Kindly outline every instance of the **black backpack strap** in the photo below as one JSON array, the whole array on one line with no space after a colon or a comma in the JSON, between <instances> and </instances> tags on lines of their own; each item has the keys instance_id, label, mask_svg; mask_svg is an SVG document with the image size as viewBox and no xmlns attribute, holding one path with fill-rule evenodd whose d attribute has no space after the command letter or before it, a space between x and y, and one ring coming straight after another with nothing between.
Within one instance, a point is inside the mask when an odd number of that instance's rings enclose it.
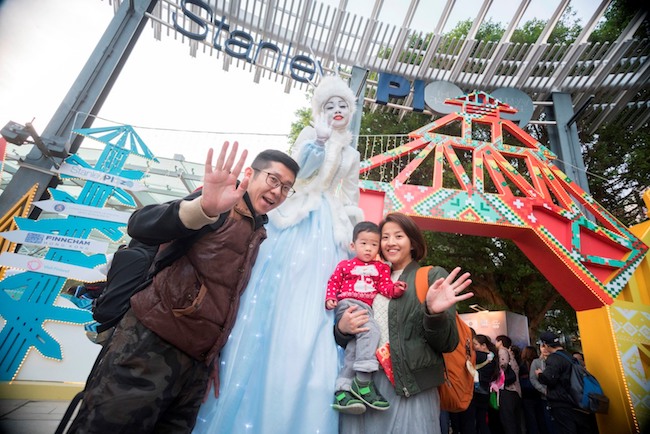
<instances>
[{"instance_id":1,"label":"black backpack strap","mask_svg":"<svg viewBox=\"0 0 650 434\"><path fill-rule=\"evenodd\" d=\"M557 351L553 354L558 354L562 356L571 363L574 364L575 364L579 363L577 359L574 358L569 356L562 351L560 350L558 351Z\"/></svg>"}]
</instances>

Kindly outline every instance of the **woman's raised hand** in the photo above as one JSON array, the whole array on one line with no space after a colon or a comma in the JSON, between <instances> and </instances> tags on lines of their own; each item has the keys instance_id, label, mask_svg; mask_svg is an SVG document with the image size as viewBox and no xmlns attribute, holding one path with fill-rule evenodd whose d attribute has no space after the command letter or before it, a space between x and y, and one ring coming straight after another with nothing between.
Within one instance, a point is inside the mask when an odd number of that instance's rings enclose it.
<instances>
[{"instance_id":1,"label":"woman's raised hand","mask_svg":"<svg viewBox=\"0 0 650 434\"><path fill-rule=\"evenodd\" d=\"M225 141L214 167L212 166L213 148L209 148L206 160L201 201L202 208L206 215L211 217L215 217L226 211L230 210L243 196L248 186L249 181L249 177L245 175L238 187L236 183L237 179L243 168L247 156L247 152L245 149L235 164L235 160L238 148L238 143L234 142L231 152L226 156L230 142Z\"/></svg>"},{"instance_id":2,"label":"woman's raised hand","mask_svg":"<svg viewBox=\"0 0 650 434\"><path fill-rule=\"evenodd\" d=\"M470 292L466 293L461 293L471 284L470 273L465 273L457 278L460 271L460 267L456 267L446 278L440 278L433 283L428 290L426 296L426 303L428 312L432 314L444 312L456 303L472 297L474 294Z\"/></svg>"}]
</instances>

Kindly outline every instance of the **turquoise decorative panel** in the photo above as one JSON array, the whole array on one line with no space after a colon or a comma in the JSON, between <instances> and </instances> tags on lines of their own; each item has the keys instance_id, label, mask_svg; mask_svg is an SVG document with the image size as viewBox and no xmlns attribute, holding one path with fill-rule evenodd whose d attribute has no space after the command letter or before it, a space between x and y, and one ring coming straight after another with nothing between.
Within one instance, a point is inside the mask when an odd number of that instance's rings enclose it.
<instances>
[{"instance_id":1,"label":"turquoise decorative panel","mask_svg":"<svg viewBox=\"0 0 650 434\"><path fill-rule=\"evenodd\" d=\"M56 306L55 302L65 287L68 278L84 281L83 276L102 275L93 268L106 262L105 254L87 254L80 251L48 247L44 258L32 258L14 254L4 254L3 265L8 265L5 261L25 262L24 271L10 276L0 281L0 315L6 322L0 333L0 382L14 379L30 349L34 347L43 357L62 360L61 344L43 328L44 322L49 321L77 324L92 324L92 316L89 310ZM16 223L20 230L84 239L88 237L93 229L114 242L124 237L128 213L116 214L116 211L103 208L110 197L127 206L135 207L134 199L127 189L143 188L137 183L146 175L141 171L125 170L124 166L128 157L133 154L158 162L149 149L131 126L74 130L79 134L101 142L106 146L96 164L92 166L77 155L72 155L63 162L61 176L69 178L78 173L80 178L86 181L78 198L65 192L50 188L52 199L35 205L42 207L51 207L53 211L64 210L67 217L35 220L16 218ZM49 265L51 272L45 273L40 267L43 263ZM80 275L64 275L66 270L72 270Z\"/></svg>"}]
</instances>

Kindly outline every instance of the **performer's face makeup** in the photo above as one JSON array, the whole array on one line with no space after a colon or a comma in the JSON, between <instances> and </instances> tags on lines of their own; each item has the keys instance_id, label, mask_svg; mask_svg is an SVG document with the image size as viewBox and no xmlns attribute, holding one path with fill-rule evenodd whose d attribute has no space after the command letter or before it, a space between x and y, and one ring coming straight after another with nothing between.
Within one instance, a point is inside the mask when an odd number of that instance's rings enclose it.
<instances>
[{"instance_id":1,"label":"performer's face makeup","mask_svg":"<svg viewBox=\"0 0 650 434\"><path fill-rule=\"evenodd\" d=\"M323 112L327 117L329 123L333 129L342 129L346 128L349 122L350 114L350 109L348 103L343 98L336 96L332 96L323 106Z\"/></svg>"}]
</instances>

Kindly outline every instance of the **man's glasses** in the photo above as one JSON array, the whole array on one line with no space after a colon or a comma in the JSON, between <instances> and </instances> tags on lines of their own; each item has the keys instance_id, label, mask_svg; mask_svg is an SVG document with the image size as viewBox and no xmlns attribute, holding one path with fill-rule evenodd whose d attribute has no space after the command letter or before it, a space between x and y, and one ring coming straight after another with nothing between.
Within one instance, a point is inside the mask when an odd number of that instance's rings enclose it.
<instances>
[{"instance_id":1,"label":"man's glasses","mask_svg":"<svg viewBox=\"0 0 650 434\"><path fill-rule=\"evenodd\" d=\"M266 183L273 188L278 188L276 187L281 186L281 192L283 196L288 197L292 196L295 192L291 185L286 184L282 184L279 178L275 175L266 171L252 167L254 168L252 169L262 172L266 174Z\"/></svg>"}]
</instances>

